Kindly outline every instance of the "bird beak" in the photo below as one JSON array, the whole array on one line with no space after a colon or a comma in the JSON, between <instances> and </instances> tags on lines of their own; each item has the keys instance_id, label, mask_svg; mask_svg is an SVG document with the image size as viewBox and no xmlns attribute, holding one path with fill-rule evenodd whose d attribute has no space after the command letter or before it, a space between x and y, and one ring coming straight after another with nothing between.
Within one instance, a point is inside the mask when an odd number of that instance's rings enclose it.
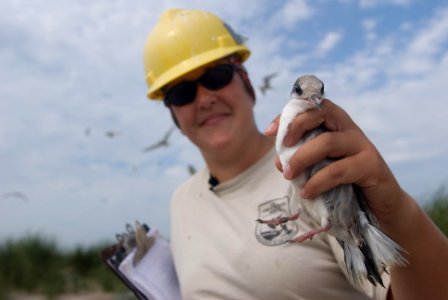
<instances>
[{"instance_id":1,"label":"bird beak","mask_svg":"<svg viewBox=\"0 0 448 300\"><path fill-rule=\"evenodd\" d=\"M309 96L309 101L314 105L312 106L319 107L320 107L320 105L322 101L322 97L319 96L315 94L313 94L310 98Z\"/></svg>"}]
</instances>

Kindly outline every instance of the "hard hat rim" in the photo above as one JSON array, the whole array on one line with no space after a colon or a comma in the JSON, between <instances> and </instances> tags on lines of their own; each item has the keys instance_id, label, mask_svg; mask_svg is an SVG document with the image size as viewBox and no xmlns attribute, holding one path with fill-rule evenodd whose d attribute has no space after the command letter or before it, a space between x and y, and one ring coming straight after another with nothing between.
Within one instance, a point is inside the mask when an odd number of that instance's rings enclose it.
<instances>
[{"instance_id":1,"label":"hard hat rim","mask_svg":"<svg viewBox=\"0 0 448 300\"><path fill-rule=\"evenodd\" d=\"M246 61L250 55L250 51L244 44L225 48L214 49L200 54L183 61L166 71L155 81L151 85L146 96L153 100L163 100L164 95L161 89L168 84L181 77L199 68L212 62L223 58L235 53L240 56L242 62ZM149 82L148 78L145 79Z\"/></svg>"}]
</instances>

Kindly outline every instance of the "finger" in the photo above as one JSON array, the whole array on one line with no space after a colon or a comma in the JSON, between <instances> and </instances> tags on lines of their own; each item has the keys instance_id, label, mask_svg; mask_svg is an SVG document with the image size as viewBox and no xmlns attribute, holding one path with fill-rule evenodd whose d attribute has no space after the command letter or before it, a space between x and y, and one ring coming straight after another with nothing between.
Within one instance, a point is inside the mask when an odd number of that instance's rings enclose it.
<instances>
[{"instance_id":1,"label":"finger","mask_svg":"<svg viewBox=\"0 0 448 300\"><path fill-rule=\"evenodd\" d=\"M277 134L278 128L279 123L280 115L277 115L274 119L268 126L264 131L265 135L270 136L274 136Z\"/></svg>"},{"instance_id":2,"label":"finger","mask_svg":"<svg viewBox=\"0 0 448 300\"><path fill-rule=\"evenodd\" d=\"M304 143L296 152L289 161L289 166L292 171L288 174L292 177L287 179L294 178L303 172L308 168L322 161L327 158L336 158L352 156L362 151L362 149L369 143L363 133L357 130L348 130L350 131L338 132L325 132L314 138Z\"/></svg>"},{"instance_id":3,"label":"finger","mask_svg":"<svg viewBox=\"0 0 448 300\"><path fill-rule=\"evenodd\" d=\"M275 163L276 168L281 172L283 172L283 170L281 162L278 156L276 156Z\"/></svg>"},{"instance_id":4,"label":"finger","mask_svg":"<svg viewBox=\"0 0 448 300\"><path fill-rule=\"evenodd\" d=\"M320 110L324 116L325 120L324 124L327 129L331 131L341 131L347 129L358 128L358 127L347 113L347 112L337 105L330 100L324 98L320 106Z\"/></svg>"},{"instance_id":5,"label":"finger","mask_svg":"<svg viewBox=\"0 0 448 300\"><path fill-rule=\"evenodd\" d=\"M324 112L318 109L313 109L297 116L293 120L289 126L288 131L283 141L284 145L289 147L295 145L306 132L315 128L319 126L325 122Z\"/></svg>"},{"instance_id":6,"label":"finger","mask_svg":"<svg viewBox=\"0 0 448 300\"><path fill-rule=\"evenodd\" d=\"M315 128L323 124L329 131L342 131L346 129L358 128L346 112L341 108L328 99L324 99L318 109L313 109L305 112L297 116L292 122L289 127L286 135L284 141L285 146L292 146L299 141L299 140L305 133L305 132Z\"/></svg>"},{"instance_id":7,"label":"finger","mask_svg":"<svg viewBox=\"0 0 448 300\"><path fill-rule=\"evenodd\" d=\"M368 167L360 168L359 166L364 166L366 161L364 153L338 160L331 163L314 174L302 187L300 195L304 198L308 199L312 199L332 189L341 184L348 184L362 182L362 179L365 178Z\"/></svg>"}]
</instances>

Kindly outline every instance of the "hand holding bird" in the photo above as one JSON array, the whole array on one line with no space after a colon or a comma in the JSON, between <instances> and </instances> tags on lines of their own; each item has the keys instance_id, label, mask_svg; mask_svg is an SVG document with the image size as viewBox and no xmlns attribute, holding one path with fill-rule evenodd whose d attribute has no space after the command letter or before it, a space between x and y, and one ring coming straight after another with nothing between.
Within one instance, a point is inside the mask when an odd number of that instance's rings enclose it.
<instances>
[{"instance_id":1,"label":"hand holding bird","mask_svg":"<svg viewBox=\"0 0 448 300\"><path fill-rule=\"evenodd\" d=\"M366 278L373 284L382 283L380 273L383 267L406 264L401 247L388 237L380 230L375 217L371 212L362 192L372 186L369 182L369 176L364 177L360 174L373 174L373 176L385 176L390 182L393 178L379 155L360 130L342 110L334 109L342 122L332 123L330 118L326 119L322 106L332 106L327 99L323 105L324 84L316 76L303 76L298 79L294 85L289 101L283 110L279 120L276 145L280 166L286 178L291 179L298 196L300 211L295 215L272 220L259 220L263 223L278 224L298 218L301 212L305 212L321 226L295 237L292 242L302 242L324 231L334 235L343 248L347 269L352 281L359 285ZM323 187L320 194L313 194L309 189L311 183L311 190L316 182ZM378 166L372 166L372 170L367 169L370 159L372 155ZM300 140L292 138L292 131L300 131ZM302 197L316 199L306 201ZM301 122L295 121L302 115ZM303 167L294 167L301 164ZM321 115L320 119L315 117Z\"/></svg>"}]
</instances>

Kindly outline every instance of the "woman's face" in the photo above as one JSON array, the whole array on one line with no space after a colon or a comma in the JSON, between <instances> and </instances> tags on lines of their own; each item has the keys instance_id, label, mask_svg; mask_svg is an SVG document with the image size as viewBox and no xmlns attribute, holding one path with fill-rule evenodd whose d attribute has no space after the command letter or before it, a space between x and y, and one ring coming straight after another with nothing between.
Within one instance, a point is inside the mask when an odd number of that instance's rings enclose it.
<instances>
[{"instance_id":1,"label":"woman's face","mask_svg":"<svg viewBox=\"0 0 448 300\"><path fill-rule=\"evenodd\" d=\"M193 102L183 106L176 106L172 105L171 108L179 124L181 131L202 151L206 152L223 150L227 146L235 142L241 142L241 139L246 139L248 131L256 129L253 113L253 105L254 101L247 91L242 80L239 75L234 72L231 82L226 86L218 90L209 90L198 84L196 97ZM186 76L181 80L194 80L198 78L202 75L206 68L202 68Z\"/></svg>"}]
</instances>

